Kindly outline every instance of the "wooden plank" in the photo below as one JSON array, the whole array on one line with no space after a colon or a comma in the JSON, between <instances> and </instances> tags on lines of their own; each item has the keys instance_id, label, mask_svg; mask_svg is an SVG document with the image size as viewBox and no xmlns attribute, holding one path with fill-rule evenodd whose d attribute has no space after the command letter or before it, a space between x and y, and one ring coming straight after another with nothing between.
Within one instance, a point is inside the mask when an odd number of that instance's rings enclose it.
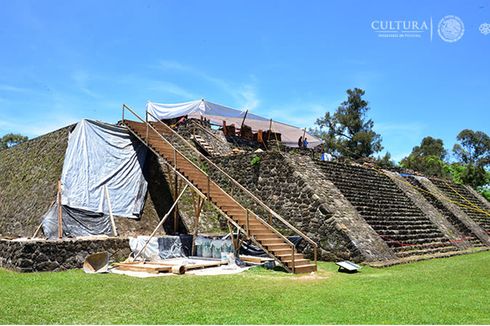
<instances>
[{"instance_id":1,"label":"wooden plank","mask_svg":"<svg viewBox=\"0 0 490 326\"><path fill-rule=\"evenodd\" d=\"M239 258L243 261L255 263L263 263L268 261L272 261L275 260L269 257L260 257L244 255L240 255Z\"/></svg>"},{"instance_id":2,"label":"wooden plank","mask_svg":"<svg viewBox=\"0 0 490 326\"><path fill-rule=\"evenodd\" d=\"M204 268L215 267L228 264L228 262L226 261L217 261L213 262L198 264L189 264L185 265L186 270L200 269Z\"/></svg>"}]
</instances>

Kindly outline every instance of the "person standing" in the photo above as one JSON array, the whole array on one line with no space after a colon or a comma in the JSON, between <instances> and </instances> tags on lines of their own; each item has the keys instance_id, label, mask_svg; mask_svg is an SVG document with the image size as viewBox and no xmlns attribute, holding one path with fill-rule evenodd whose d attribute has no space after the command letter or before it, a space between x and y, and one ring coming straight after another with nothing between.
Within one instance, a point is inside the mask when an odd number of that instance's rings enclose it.
<instances>
[{"instance_id":1,"label":"person standing","mask_svg":"<svg viewBox=\"0 0 490 326\"><path fill-rule=\"evenodd\" d=\"M307 149L306 148L308 147L308 143L307 138L306 136L303 141L303 148Z\"/></svg>"},{"instance_id":2,"label":"person standing","mask_svg":"<svg viewBox=\"0 0 490 326\"><path fill-rule=\"evenodd\" d=\"M303 138L301 135L300 138L298 140L298 147L301 148L303 147Z\"/></svg>"}]
</instances>

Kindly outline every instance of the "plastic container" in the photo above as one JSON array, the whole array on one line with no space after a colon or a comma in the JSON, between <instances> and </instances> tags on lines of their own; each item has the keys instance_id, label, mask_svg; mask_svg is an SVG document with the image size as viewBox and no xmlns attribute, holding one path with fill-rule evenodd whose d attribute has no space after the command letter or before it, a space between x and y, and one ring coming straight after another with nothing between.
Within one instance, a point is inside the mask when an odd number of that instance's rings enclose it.
<instances>
[{"instance_id":1,"label":"plastic container","mask_svg":"<svg viewBox=\"0 0 490 326\"><path fill-rule=\"evenodd\" d=\"M211 244L211 239L207 238L203 238L202 247L202 257L207 258L212 258L213 256Z\"/></svg>"},{"instance_id":2,"label":"plastic container","mask_svg":"<svg viewBox=\"0 0 490 326\"><path fill-rule=\"evenodd\" d=\"M195 246L195 255L199 257L202 257L203 253L203 237L197 236L194 244Z\"/></svg>"},{"instance_id":3,"label":"plastic container","mask_svg":"<svg viewBox=\"0 0 490 326\"><path fill-rule=\"evenodd\" d=\"M234 250L231 239L225 239L227 240L223 240L223 243L221 251L227 254L230 253L234 253Z\"/></svg>"},{"instance_id":4,"label":"plastic container","mask_svg":"<svg viewBox=\"0 0 490 326\"><path fill-rule=\"evenodd\" d=\"M212 253L212 257L215 258L221 259L221 253L223 245L223 241L221 240L213 240L211 243Z\"/></svg>"}]
</instances>

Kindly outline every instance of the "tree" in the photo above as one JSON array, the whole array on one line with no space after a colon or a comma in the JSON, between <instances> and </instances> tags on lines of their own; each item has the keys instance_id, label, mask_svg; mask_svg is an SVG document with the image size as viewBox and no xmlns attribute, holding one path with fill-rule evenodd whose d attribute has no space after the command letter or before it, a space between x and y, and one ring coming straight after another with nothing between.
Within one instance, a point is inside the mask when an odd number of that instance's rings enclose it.
<instances>
[{"instance_id":1,"label":"tree","mask_svg":"<svg viewBox=\"0 0 490 326\"><path fill-rule=\"evenodd\" d=\"M411 154L403 159L400 163L402 167L412 169L423 173L430 176L443 176L445 163L444 162L447 152L444 147L443 141L440 139L436 139L430 136L423 138L420 146L413 147Z\"/></svg>"},{"instance_id":2,"label":"tree","mask_svg":"<svg viewBox=\"0 0 490 326\"><path fill-rule=\"evenodd\" d=\"M21 143L22 143L28 140L28 137L18 134L9 133L0 138L0 150L9 148Z\"/></svg>"},{"instance_id":3,"label":"tree","mask_svg":"<svg viewBox=\"0 0 490 326\"><path fill-rule=\"evenodd\" d=\"M396 162L393 160L392 159L390 152L386 152L386 153L383 157L379 156L377 157L375 161L376 165L380 167L381 168L387 169L394 168L397 166Z\"/></svg>"},{"instance_id":4,"label":"tree","mask_svg":"<svg viewBox=\"0 0 490 326\"><path fill-rule=\"evenodd\" d=\"M489 184L490 182L489 173L486 169L490 164L490 137L485 132L479 131L475 131L468 129L464 129L458 134L457 139L460 143L453 146L453 153L459 161L457 164L464 166L460 177L463 183L468 184L477 189Z\"/></svg>"},{"instance_id":5,"label":"tree","mask_svg":"<svg viewBox=\"0 0 490 326\"><path fill-rule=\"evenodd\" d=\"M479 131L475 131L468 129L464 129L458 134L457 139L461 144L455 144L453 148L453 153L462 163L484 168L490 165L490 137L485 132Z\"/></svg>"},{"instance_id":6,"label":"tree","mask_svg":"<svg viewBox=\"0 0 490 326\"><path fill-rule=\"evenodd\" d=\"M332 116L329 111L325 113L324 117L317 119L315 124L320 128L312 130L313 133L324 141L328 152L337 157L339 156L350 157L356 159L369 157L373 154L382 150L381 140L381 136L373 131L374 122L370 119L366 119L366 113L369 111L368 102L362 98L366 92L361 89L356 88L347 90L348 99L342 103Z\"/></svg>"}]
</instances>

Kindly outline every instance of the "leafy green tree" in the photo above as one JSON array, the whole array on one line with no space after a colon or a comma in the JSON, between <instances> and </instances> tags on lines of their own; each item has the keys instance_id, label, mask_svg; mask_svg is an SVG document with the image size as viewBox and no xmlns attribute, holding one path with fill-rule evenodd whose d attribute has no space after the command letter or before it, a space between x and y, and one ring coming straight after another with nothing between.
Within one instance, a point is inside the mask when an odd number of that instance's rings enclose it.
<instances>
[{"instance_id":1,"label":"leafy green tree","mask_svg":"<svg viewBox=\"0 0 490 326\"><path fill-rule=\"evenodd\" d=\"M396 167L397 165L394 160L393 161L391 155L389 152L385 152L387 153L383 156L378 156L375 161L376 165L382 168L383 168L387 169Z\"/></svg>"},{"instance_id":2,"label":"leafy green tree","mask_svg":"<svg viewBox=\"0 0 490 326\"><path fill-rule=\"evenodd\" d=\"M475 131L468 129L464 129L458 134L457 139L459 143L454 145L453 150L454 155L464 167L461 174L461 179L463 183L470 185L476 189L478 189L490 183L489 173L486 169L490 166L490 137L485 132L479 131Z\"/></svg>"},{"instance_id":3,"label":"leafy green tree","mask_svg":"<svg viewBox=\"0 0 490 326\"><path fill-rule=\"evenodd\" d=\"M321 118L316 120L317 129L312 130L313 133L324 141L328 152L337 157L340 156L349 157L355 159L369 157L373 154L382 150L381 140L381 136L373 131L374 122L366 117L367 112L369 111L368 102L362 98L365 94L364 90L357 88L346 90L348 96L347 100L341 103L333 115L328 112Z\"/></svg>"},{"instance_id":4,"label":"leafy green tree","mask_svg":"<svg viewBox=\"0 0 490 326\"><path fill-rule=\"evenodd\" d=\"M475 131L468 129L464 129L458 134L457 139L460 144L455 144L453 148L453 153L462 163L484 168L490 165L490 137L485 132L479 131Z\"/></svg>"},{"instance_id":5,"label":"leafy green tree","mask_svg":"<svg viewBox=\"0 0 490 326\"><path fill-rule=\"evenodd\" d=\"M445 165L444 160L447 156L447 152L444 147L443 141L429 136L422 139L421 146L415 146L412 150L411 154L403 159L400 163L402 167L412 169L423 173L429 176L443 176L445 173Z\"/></svg>"},{"instance_id":6,"label":"leafy green tree","mask_svg":"<svg viewBox=\"0 0 490 326\"><path fill-rule=\"evenodd\" d=\"M0 150L9 148L21 143L22 143L28 140L28 137L18 134L9 133L0 138Z\"/></svg>"}]
</instances>

